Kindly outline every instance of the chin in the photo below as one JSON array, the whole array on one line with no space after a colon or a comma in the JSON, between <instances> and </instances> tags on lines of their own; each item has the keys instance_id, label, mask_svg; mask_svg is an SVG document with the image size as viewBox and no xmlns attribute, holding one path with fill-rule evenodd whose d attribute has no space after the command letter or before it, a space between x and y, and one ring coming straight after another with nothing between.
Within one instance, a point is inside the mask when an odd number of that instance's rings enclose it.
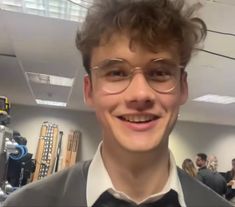
<instances>
[{"instance_id":1,"label":"chin","mask_svg":"<svg viewBox=\"0 0 235 207\"><path fill-rule=\"evenodd\" d=\"M156 150L162 145L163 141L162 137L160 136L154 136L154 137L142 135L143 136L122 136L122 139L118 139L116 140L122 148L132 152L148 152Z\"/></svg>"}]
</instances>

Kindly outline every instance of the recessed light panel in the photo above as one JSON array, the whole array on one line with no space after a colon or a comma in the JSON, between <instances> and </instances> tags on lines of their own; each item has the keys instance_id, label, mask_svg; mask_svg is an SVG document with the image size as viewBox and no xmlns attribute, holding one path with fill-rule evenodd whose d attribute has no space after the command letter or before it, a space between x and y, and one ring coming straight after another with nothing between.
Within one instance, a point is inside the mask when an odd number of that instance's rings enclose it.
<instances>
[{"instance_id":1,"label":"recessed light panel","mask_svg":"<svg viewBox=\"0 0 235 207\"><path fill-rule=\"evenodd\" d=\"M222 96L211 94L207 94L209 95L206 95L193 99L193 101L202 102L214 103L221 104L228 104L235 103L235 97L226 96Z\"/></svg>"},{"instance_id":2,"label":"recessed light panel","mask_svg":"<svg viewBox=\"0 0 235 207\"><path fill-rule=\"evenodd\" d=\"M68 87L72 87L74 79L72 78L63 77L59 76L55 76L51 75L43 74L38 73L26 72L26 74L28 78L28 80L35 83L44 84L55 85Z\"/></svg>"},{"instance_id":3,"label":"recessed light panel","mask_svg":"<svg viewBox=\"0 0 235 207\"><path fill-rule=\"evenodd\" d=\"M46 100L36 99L36 103L40 105L48 105L52 106L65 107L67 106L67 103L63 102L59 102Z\"/></svg>"}]
</instances>

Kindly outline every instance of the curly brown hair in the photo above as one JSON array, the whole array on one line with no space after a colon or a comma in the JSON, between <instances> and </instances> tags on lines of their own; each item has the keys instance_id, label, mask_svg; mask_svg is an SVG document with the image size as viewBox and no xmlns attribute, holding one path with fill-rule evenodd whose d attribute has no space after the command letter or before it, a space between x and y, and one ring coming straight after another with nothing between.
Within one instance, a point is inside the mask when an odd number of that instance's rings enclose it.
<instances>
[{"instance_id":1,"label":"curly brown hair","mask_svg":"<svg viewBox=\"0 0 235 207\"><path fill-rule=\"evenodd\" d=\"M131 44L137 42L151 51L156 52L161 47L170 47L174 46L178 49L181 61L181 65L186 66L190 59L194 47L204 39L206 35L206 24L200 19L192 16L198 5L194 5L184 10L185 0L101 0L96 0L93 5L89 9L86 19L81 29L77 34L76 41L77 48L81 51L83 59L83 64L89 75L90 71L90 62L92 49L100 45L102 40L108 41L112 34L127 32L131 40Z\"/></svg>"}]
</instances>

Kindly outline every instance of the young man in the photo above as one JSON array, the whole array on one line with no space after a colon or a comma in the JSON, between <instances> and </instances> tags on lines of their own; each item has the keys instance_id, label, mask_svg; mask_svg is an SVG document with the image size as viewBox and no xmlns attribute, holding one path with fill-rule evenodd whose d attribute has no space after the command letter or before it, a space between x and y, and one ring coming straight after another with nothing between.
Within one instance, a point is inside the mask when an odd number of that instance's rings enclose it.
<instances>
[{"instance_id":1,"label":"young man","mask_svg":"<svg viewBox=\"0 0 235 207\"><path fill-rule=\"evenodd\" d=\"M197 178L203 183L209 187L217 193L221 195L223 195L226 193L227 187L225 178L219 173L217 171L213 171L208 168L207 167L208 162L207 157L207 155L203 153L198 153L197 155L196 164L199 168L198 169Z\"/></svg>"},{"instance_id":2,"label":"young man","mask_svg":"<svg viewBox=\"0 0 235 207\"><path fill-rule=\"evenodd\" d=\"M207 155L204 153L198 153L196 159L195 164L196 162L196 166L197 166L199 170L202 169L207 168L207 161L208 163L207 159Z\"/></svg>"},{"instance_id":3,"label":"young man","mask_svg":"<svg viewBox=\"0 0 235 207\"><path fill-rule=\"evenodd\" d=\"M169 136L177 119L180 106L186 102L188 94L187 79L185 68L190 58L193 48L204 38L206 29L204 24L200 19L191 17L192 8L182 12L183 0L100 0L95 2L93 7L89 11L84 25L77 37L77 45L82 54L85 68L88 74L84 79L84 92L86 103L95 110L97 117L101 124L103 141L100 145L94 158L91 162L80 163L73 168L59 173L34 184L30 185L10 196L4 206L92 206L97 207L126 206L151 206L170 207L186 206L190 207L215 206L230 206L225 200L177 168L173 156L169 151L168 146Z\"/></svg>"}]
</instances>

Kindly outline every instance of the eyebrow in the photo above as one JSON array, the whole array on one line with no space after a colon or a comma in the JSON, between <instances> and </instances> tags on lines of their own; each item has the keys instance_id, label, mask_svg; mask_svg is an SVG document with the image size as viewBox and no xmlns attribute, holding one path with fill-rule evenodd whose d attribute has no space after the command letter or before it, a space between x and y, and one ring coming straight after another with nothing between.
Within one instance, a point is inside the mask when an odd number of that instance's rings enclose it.
<instances>
[{"instance_id":1,"label":"eyebrow","mask_svg":"<svg viewBox=\"0 0 235 207\"><path fill-rule=\"evenodd\" d=\"M158 58L153 58L149 60L146 64L148 64L148 63L156 61L156 62L160 61L158 62L168 62L172 64L174 64L180 67L184 67L183 66L176 63L169 58L164 58L160 57ZM130 65L135 66L131 64L127 59L121 58L112 58L110 59L106 59L100 62L93 67L95 67L99 66L107 62L108 63L112 61L121 61L128 62Z\"/></svg>"}]
</instances>

